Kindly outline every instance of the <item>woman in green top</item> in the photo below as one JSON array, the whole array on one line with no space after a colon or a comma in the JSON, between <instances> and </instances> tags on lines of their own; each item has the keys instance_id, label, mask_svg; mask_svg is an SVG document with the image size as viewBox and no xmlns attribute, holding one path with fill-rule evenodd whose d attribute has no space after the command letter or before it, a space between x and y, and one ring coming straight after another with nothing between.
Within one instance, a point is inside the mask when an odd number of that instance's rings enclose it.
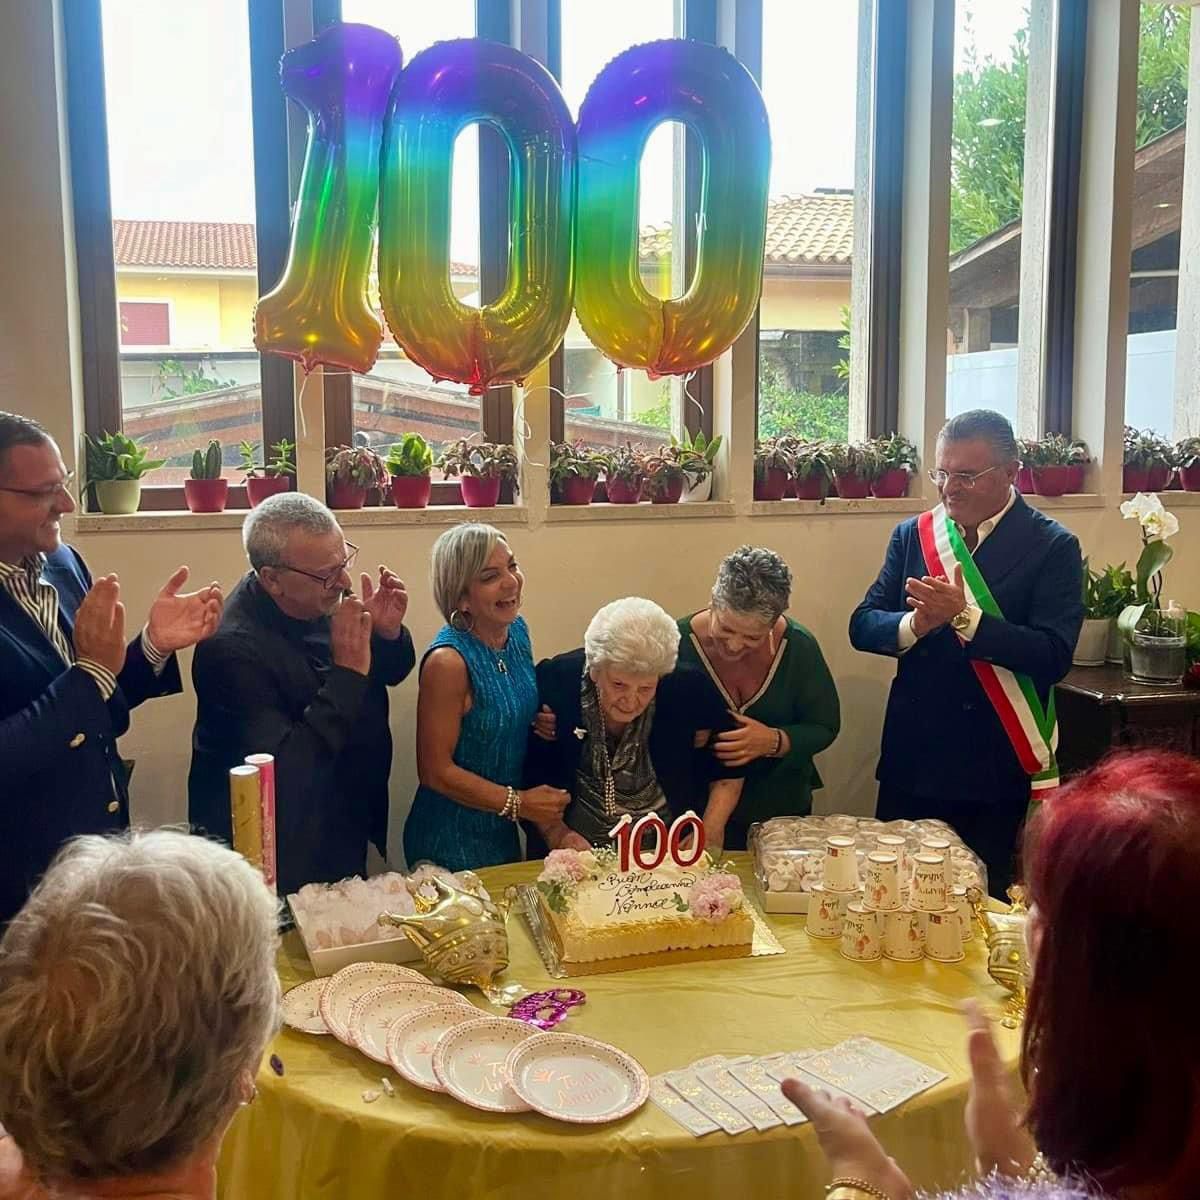
<instances>
[{"instance_id":1,"label":"woman in green top","mask_svg":"<svg viewBox=\"0 0 1200 1200\"><path fill-rule=\"evenodd\" d=\"M741 799L726 828L725 849L743 849L750 824L780 815L810 813L813 789L823 786L812 757L834 741L840 729L840 707L836 687L814 636L784 613L790 601L791 573L783 558L768 549L743 546L721 561L709 608L678 621L681 634L679 661L700 665L713 678L740 727L717 736L714 750L725 766L749 766Z\"/></svg>"}]
</instances>

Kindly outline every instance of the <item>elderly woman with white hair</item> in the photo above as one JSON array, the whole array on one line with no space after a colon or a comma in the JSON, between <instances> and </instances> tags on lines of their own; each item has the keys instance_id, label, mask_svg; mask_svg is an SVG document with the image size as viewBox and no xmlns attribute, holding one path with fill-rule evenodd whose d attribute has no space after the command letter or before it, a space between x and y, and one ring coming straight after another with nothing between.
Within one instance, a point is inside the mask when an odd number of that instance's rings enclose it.
<instances>
[{"instance_id":1,"label":"elderly woman with white hair","mask_svg":"<svg viewBox=\"0 0 1200 1200\"><path fill-rule=\"evenodd\" d=\"M555 715L553 741L536 734L530 739L527 779L570 791L571 801L560 821L538 824L547 848L577 848L607 842L610 831L625 812L636 818L654 812L667 822L689 809L702 813L708 845L722 847L725 827L742 791L741 768L721 765L705 747L713 733L733 726L721 696L701 670L678 665L679 631L673 618L649 599L629 597L607 604L597 612L586 629L583 647L538 664L537 674L540 699Z\"/></svg>"},{"instance_id":2,"label":"elderly woman with white hair","mask_svg":"<svg viewBox=\"0 0 1200 1200\"><path fill-rule=\"evenodd\" d=\"M141 1200L211 1200L216 1194L216 1159L221 1139L235 1112L256 1095L255 1079L266 1047L279 1027L279 987L275 969L278 907L259 874L238 855L217 843L177 832L157 831L113 837L82 836L64 848L0 941L0 1126L0 1195L7 1200L91 1200L95 1197L137 1196Z\"/></svg>"},{"instance_id":3,"label":"elderly woman with white hair","mask_svg":"<svg viewBox=\"0 0 1200 1200\"><path fill-rule=\"evenodd\" d=\"M527 736L537 710L538 697L530 635L521 613L525 579L504 534L488 524L466 523L443 532L433 547L431 578L435 601L447 622L433 640L421 663L417 718L417 764L420 783L404 828L404 853L410 867L426 859L455 871L520 860L519 820L556 823L567 801L566 792L546 787L521 788Z\"/></svg>"}]
</instances>

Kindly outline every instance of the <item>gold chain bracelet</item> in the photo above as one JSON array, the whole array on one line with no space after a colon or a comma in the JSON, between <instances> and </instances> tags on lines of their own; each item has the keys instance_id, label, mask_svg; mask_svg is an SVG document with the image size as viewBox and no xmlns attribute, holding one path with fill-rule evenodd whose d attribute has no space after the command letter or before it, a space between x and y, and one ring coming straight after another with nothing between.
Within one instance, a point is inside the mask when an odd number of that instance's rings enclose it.
<instances>
[{"instance_id":1,"label":"gold chain bracelet","mask_svg":"<svg viewBox=\"0 0 1200 1200\"><path fill-rule=\"evenodd\" d=\"M860 1200L864 1196L870 1197L874 1200L893 1200L888 1194L867 1181L850 1177L840 1177L833 1180L826 1189L826 1200Z\"/></svg>"}]
</instances>

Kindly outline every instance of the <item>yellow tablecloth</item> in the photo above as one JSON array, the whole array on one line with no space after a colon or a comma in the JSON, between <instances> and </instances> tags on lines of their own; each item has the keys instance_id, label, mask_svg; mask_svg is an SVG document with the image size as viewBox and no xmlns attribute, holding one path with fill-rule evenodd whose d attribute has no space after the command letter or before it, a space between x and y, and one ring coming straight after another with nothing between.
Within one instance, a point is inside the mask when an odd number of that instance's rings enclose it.
<instances>
[{"instance_id":1,"label":"yellow tablecloth","mask_svg":"<svg viewBox=\"0 0 1200 1200\"><path fill-rule=\"evenodd\" d=\"M805 1200L822 1195L827 1173L809 1125L730 1137L721 1131L696 1139L651 1104L623 1122L596 1128L559 1123L536 1114L496 1115L475 1111L448 1097L413 1088L390 1072L397 1094L366 1104L362 1091L378 1087L385 1069L327 1037L312 1037L284 1030L271 1047L286 1067L282 1078L263 1065L256 1102L241 1111L226 1137L221 1158L219 1196L233 1200L369 1200L388 1197L444 1200L664 1200L675 1187L681 1199ZM778 956L662 967L570 981L586 990L588 999L561 1027L612 1042L634 1055L652 1075L712 1054L753 1054L831 1046L849 1036L864 1034L948 1073L948 1081L871 1122L881 1139L918 1186L950 1186L962 1180L970 1164L961 1121L967 1078L965 1032L958 1002L974 994L997 1009L1004 996L987 976L982 942L975 939L960 964L851 963L840 956L836 944L815 942L805 934L803 916L767 916L787 953ZM510 921L511 963L507 978L536 989L557 985L545 973L522 918ZM280 974L285 989L313 974L294 933L281 951ZM535 864L519 864L480 872L493 894L535 875ZM1003 1054L1015 1063L1018 1035L998 1028ZM738 864L751 888L745 855Z\"/></svg>"}]
</instances>

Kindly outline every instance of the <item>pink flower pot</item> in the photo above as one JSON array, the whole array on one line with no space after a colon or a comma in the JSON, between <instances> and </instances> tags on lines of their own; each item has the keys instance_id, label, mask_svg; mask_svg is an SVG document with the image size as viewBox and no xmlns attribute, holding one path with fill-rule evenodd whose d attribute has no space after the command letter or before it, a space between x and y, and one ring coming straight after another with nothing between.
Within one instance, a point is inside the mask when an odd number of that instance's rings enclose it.
<instances>
[{"instance_id":1,"label":"pink flower pot","mask_svg":"<svg viewBox=\"0 0 1200 1200\"><path fill-rule=\"evenodd\" d=\"M768 468L761 479L756 473L754 481L754 500L777 501L784 499L788 481L788 472L781 468Z\"/></svg>"},{"instance_id":2,"label":"pink flower pot","mask_svg":"<svg viewBox=\"0 0 1200 1200\"><path fill-rule=\"evenodd\" d=\"M799 500L822 500L828 493L828 482L824 475L819 473L814 473L802 479L796 476L793 480L793 490L795 497Z\"/></svg>"},{"instance_id":3,"label":"pink flower pot","mask_svg":"<svg viewBox=\"0 0 1200 1200\"><path fill-rule=\"evenodd\" d=\"M1016 485L1019 493L1026 495L1034 493L1034 486L1032 469L1023 465L1019 470Z\"/></svg>"},{"instance_id":4,"label":"pink flower pot","mask_svg":"<svg viewBox=\"0 0 1200 1200\"><path fill-rule=\"evenodd\" d=\"M1148 473L1148 490L1153 491L1160 491L1166 488L1171 476L1172 470L1169 466L1152 466Z\"/></svg>"},{"instance_id":5,"label":"pink flower pot","mask_svg":"<svg viewBox=\"0 0 1200 1200\"><path fill-rule=\"evenodd\" d=\"M247 476L245 483L248 501L251 508L257 507L264 500L272 496L290 491L292 479L290 475L285 474L277 476Z\"/></svg>"},{"instance_id":6,"label":"pink flower pot","mask_svg":"<svg viewBox=\"0 0 1200 1200\"><path fill-rule=\"evenodd\" d=\"M838 497L845 499L857 499L868 498L870 494L870 486L868 480L855 473L835 473L834 480Z\"/></svg>"},{"instance_id":7,"label":"pink flower pot","mask_svg":"<svg viewBox=\"0 0 1200 1200\"><path fill-rule=\"evenodd\" d=\"M498 503L502 480L498 477L490 478L478 478L471 476L463 476L460 480L461 492L464 504L468 507L478 508L494 506Z\"/></svg>"},{"instance_id":8,"label":"pink flower pot","mask_svg":"<svg viewBox=\"0 0 1200 1200\"><path fill-rule=\"evenodd\" d=\"M1067 466L1068 480L1064 494L1077 494L1082 493L1085 483L1087 464L1083 463L1078 463Z\"/></svg>"},{"instance_id":9,"label":"pink flower pot","mask_svg":"<svg viewBox=\"0 0 1200 1200\"><path fill-rule=\"evenodd\" d=\"M878 498L899 498L905 496L908 489L909 473L906 467L889 469L871 483L871 493Z\"/></svg>"},{"instance_id":10,"label":"pink flower pot","mask_svg":"<svg viewBox=\"0 0 1200 1200\"><path fill-rule=\"evenodd\" d=\"M558 503L573 506L589 505L592 501L595 491L595 481L592 479L573 476L563 479L558 488Z\"/></svg>"},{"instance_id":11,"label":"pink flower pot","mask_svg":"<svg viewBox=\"0 0 1200 1200\"><path fill-rule=\"evenodd\" d=\"M393 475L391 481L391 493L393 502L397 508L408 509L419 509L427 507L431 496L432 481L430 475Z\"/></svg>"},{"instance_id":12,"label":"pink flower pot","mask_svg":"<svg viewBox=\"0 0 1200 1200\"><path fill-rule=\"evenodd\" d=\"M223 511L226 505L229 485L227 479L185 479L184 484L186 501L190 511L194 513L218 513Z\"/></svg>"},{"instance_id":13,"label":"pink flower pot","mask_svg":"<svg viewBox=\"0 0 1200 1200\"><path fill-rule=\"evenodd\" d=\"M607 498L609 503L618 504L635 504L639 502L641 487L640 481L634 482L616 479L609 479L606 483Z\"/></svg>"},{"instance_id":14,"label":"pink flower pot","mask_svg":"<svg viewBox=\"0 0 1200 1200\"><path fill-rule=\"evenodd\" d=\"M1059 464L1034 467L1032 472L1035 491L1037 495L1048 497L1062 496L1066 491L1070 478L1071 466Z\"/></svg>"},{"instance_id":15,"label":"pink flower pot","mask_svg":"<svg viewBox=\"0 0 1200 1200\"><path fill-rule=\"evenodd\" d=\"M1149 470L1125 464L1123 468L1122 485L1123 491L1131 493L1151 491L1149 484Z\"/></svg>"},{"instance_id":16,"label":"pink flower pot","mask_svg":"<svg viewBox=\"0 0 1200 1200\"><path fill-rule=\"evenodd\" d=\"M336 481L328 484L328 504L331 509L360 509L364 507L366 501L368 489L362 486L342 481Z\"/></svg>"},{"instance_id":17,"label":"pink flower pot","mask_svg":"<svg viewBox=\"0 0 1200 1200\"><path fill-rule=\"evenodd\" d=\"M684 478L669 481L665 487L657 491L650 497L653 504L673 504L678 503L682 495L684 484Z\"/></svg>"},{"instance_id":18,"label":"pink flower pot","mask_svg":"<svg viewBox=\"0 0 1200 1200\"><path fill-rule=\"evenodd\" d=\"M1200 462L1187 467L1180 468L1179 475L1183 490L1191 492L1200 492Z\"/></svg>"}]
</instances>

